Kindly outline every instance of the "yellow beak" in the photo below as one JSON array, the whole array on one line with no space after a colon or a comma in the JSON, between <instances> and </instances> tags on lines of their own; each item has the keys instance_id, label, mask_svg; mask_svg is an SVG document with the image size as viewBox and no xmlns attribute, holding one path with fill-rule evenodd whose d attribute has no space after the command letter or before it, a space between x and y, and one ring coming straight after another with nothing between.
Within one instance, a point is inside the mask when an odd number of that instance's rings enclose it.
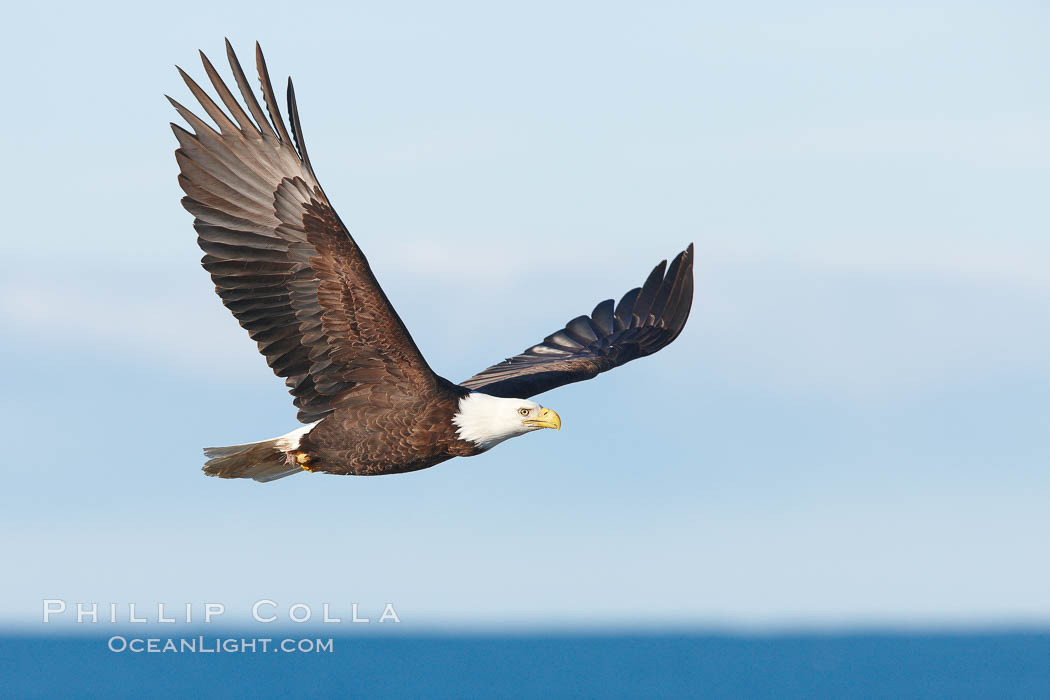
<instances>
[{"instance_id":1,"label":"yellow beak","mask_svg":"<svg viewBox=\"0 0 1050 700\"><path fill-rule=\"evenodd\" d=\"M561 425L561 420L559 415L554 411L548 408L542 408L537 418L524 420L523 423L529 426L545 428L552 428L560 431Z\"/></svg>"}]
</instances>

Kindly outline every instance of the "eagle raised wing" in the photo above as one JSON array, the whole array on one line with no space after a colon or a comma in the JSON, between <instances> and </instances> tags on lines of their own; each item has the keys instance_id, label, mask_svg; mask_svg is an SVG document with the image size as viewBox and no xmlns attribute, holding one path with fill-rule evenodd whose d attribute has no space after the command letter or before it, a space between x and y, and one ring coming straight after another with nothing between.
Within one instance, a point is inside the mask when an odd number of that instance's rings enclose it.
<instances>
[{"instance_id":1,"label":"eagle raised wing","mask_svg":"<svg viewBox=\"0 0 1050 700\"><path fill-rule=\"evenodd\" d=\"M543 342L484 370L460 384L465 387L491 395L509 398L526 398L566 384L585 380L638 358L653 354L672 342L681 332L689 315L693 293L693 244L673 259L669 267L664 260L654 268L642 287L628 291L616 306L611 298L599 303L589 316L580 316L572 320L562 329L545 338Z\"/></svg>"},{"instance_id":2,"label":"eagle raised wing","mask_svg":"<svg viewBox=\"0 0 1050 700\"><path fill-rule=\"evenodd\" d=\"M288 84L287 99L292 132L290 137L280 114L261 50L256 44L257 69L269 120L255 97L228 39L227 56L245 107L239 103L202 52L203 66L228 115L180 68L185 83L219 131L170 98L174 107L194 131L171 124L180 146L175 153L179 165L184 207L193 215L204 267L212 276L218 295L249 334L275 373L286 379L303 423L315 422L344 403L362 398L376 405L406 395L419 396L435 389L439 382L373 275L366 258L336 214L316 179L304 144L291 79Z\"/></svg>"}]
</instances>

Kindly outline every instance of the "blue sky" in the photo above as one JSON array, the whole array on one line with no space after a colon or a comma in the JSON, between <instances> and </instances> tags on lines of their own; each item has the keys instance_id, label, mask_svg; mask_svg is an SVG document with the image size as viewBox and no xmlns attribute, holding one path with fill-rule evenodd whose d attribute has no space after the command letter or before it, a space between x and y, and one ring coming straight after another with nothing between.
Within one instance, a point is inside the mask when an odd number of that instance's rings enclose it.
<instances>
[{"instance_id":1,"label":"blue sky","mask_svg":"<svg viewBox=\"0 0 1050 700\"><path fill-rule=\"evenodd\" d=\"M133 4L12 10L17 33L0 47L9 103L1 112L7 265L0 282L6 380L0 407L9 434L0 511L5 580L0 623L35 624L42 598L107 601L355 601L374 608L392 600L406 626L1040 624L1050 623L1050 570L1044 538L1050 527L1050 311L1048 10L1039 3L707 4L537 4L516 8L477 4L303 5L292 19L284 3L188 3L163 12ZM220 62L225 35L246 58L261 39L276 82L294 75L306 136L318 175L433 367L456 380L537 341L570 318L641 282L652 265L696 241L696 294L691 321L674 345L652 358L541 397L564 417L564 430L509 442L486 455L406 476L366 479L302 476L267 485L204 479L200 447L268 438L296 427L287 394L211 291L178 190L166 93L189 103L172 63L199 77L198 47ZM559 296L548 308L522 301L545 288Z\"/></svg>"}]
</instances>

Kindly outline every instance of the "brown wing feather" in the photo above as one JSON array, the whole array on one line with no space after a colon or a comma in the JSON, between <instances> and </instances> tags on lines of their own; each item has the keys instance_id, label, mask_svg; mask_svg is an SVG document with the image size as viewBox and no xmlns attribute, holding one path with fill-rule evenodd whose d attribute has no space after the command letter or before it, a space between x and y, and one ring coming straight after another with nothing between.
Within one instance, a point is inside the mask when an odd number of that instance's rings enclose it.
<instances>
[{"instance_id":1,"label":"brown wing feather","mask_svg":"<svg viewBox=\"0 0 1050 700\"><path fill-rule=\"evenodd\" d=\"M390 403L431 393L441 380L432 372L375 278L363 254L327 200L307 159L294 94L289 83L288 101L294 144L279 111L261 49L256 50L258 75L269 120L252 91L228 40L227 54L246 112L202 52L205 72L232 119L181 68L179 73L218 131L172 99L172 104L194 131L171 125L180 144L176 152L185 207L193 215L204 266L212 276L218 295L250 335L274 372L286 380L304 423L317 420L359 393L385 397Z\"/></svg>"},{"instance_id":2,"label":"brown wing feather","mask_svg":"<svg viewBox=\"0 0 1050 700\"><path fill-rule=\"evenodd\" d=\"M526 398L566 384L585 380L638 358L653 354L672 342L684 328L691 307L693 292L693 245L691 244L666 267L666 260L655 267L642 287L630 290L614 308L611 298L598 304L590 316L579 316L537 345L486 369L462 383L463 387L506 398Z\"/></svg>"}]
</instances>

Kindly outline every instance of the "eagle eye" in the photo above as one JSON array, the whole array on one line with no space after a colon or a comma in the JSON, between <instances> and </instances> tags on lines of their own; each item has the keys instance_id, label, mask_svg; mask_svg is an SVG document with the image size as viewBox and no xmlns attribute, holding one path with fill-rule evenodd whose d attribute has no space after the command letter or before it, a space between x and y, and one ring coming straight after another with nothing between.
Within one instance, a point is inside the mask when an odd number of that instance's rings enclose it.
<instances>
[{"instance_id":1,"label":"eagle eye","mask_svg":"<svg viewBox=\"0 0 1050 700\"><path fill-rule=\"evenodd\" d=\"M519 412L520 415L524 416L528 416L530 412L530 409L526 408L520 408L518 412Z\"/></svg>"}]
</instances>

